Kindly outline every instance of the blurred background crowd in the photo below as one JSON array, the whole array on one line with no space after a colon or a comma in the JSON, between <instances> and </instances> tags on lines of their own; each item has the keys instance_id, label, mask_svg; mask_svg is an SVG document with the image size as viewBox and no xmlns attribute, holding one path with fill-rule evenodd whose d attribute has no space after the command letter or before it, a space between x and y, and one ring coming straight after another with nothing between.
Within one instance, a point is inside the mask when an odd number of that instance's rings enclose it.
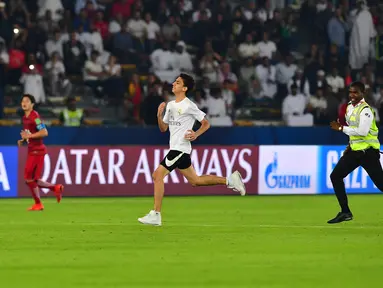
<instances>
[{"instance_id":1,"label":"blurred background crowd","mask_svg":"<svg viewBox=\"0 0 383 288\"><path fill-rule=\"evenodd\" d=\"M326 125L337 118L342 121L347 101L347 85L356 80L364 82L367 88L366 100L376 111L377 121L383 117L383 7L381 1L349 0L98 0L10 0L0 2L0 125L16 125L20 123L19 101L22 92L34 95L38 103L38 110L48 125L78 126L83 125L157 125L156 112L160 102L172 100L171 84L180 72L192 74L197 80L196 89L188 94L206 114L213 126L254 125L277 125L300 126Z\"/></svg>"}]
</instances>

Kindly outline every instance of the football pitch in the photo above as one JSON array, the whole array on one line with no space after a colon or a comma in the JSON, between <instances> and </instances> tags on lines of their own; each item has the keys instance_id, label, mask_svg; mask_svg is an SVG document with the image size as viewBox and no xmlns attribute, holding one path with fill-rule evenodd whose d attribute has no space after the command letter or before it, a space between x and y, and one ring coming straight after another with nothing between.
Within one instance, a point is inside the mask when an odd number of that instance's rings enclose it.
<instances>
[{"instance_id":1,"label":"football pitch","mask_svg":"<svg viewBox=\"0 0 383 288\"><path fill-rule=\"evenodd\" d=\"M145 226L137 222L137 218L147 213L152 206L152 198L64 198L60 205L50 198L44 200L45 212L27 212L26 208L31 204L31 199L0 199L0 273L1 287L104 287L268 287L272 288L343 287L379 287L383 280L383 195L350 196L350 202L354 215L354 221L332 226L325 223L339 211L335 196L194 197L168 197L164 198L163 227Z\"/></svg>"}]
</instances>

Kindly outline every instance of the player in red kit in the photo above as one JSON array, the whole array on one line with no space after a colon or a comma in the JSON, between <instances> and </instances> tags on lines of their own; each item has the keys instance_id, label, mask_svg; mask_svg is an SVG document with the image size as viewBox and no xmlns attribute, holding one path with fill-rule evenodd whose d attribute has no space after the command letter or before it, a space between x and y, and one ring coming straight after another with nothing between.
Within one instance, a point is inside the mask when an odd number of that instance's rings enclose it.
<instances>
[{"instance_id":1,"label":"player in red kit","mask_svg":"<svg viewBox=\"0 0 383 288\"><path fill-rule=\"evenodd\" d=\"M63 189L63 185L59 184L55 185L44 181L40 179L43 168L45 154L47 154L47 149L43 142L44 137L48 136L48 132L38 113L33 109L35 102L34 96L25 93L22 98L21 105L25 114L22 119L23 123L23 129L20 134L22 139L18 141L18 146L22 146L23 142L28 142L28 154L24 174L24 179L30 190L34 199L35 204L27 210L32 211L42 211L44 207L40 199L40 188L47 188L54 192L58 203L61 201Z\"/></svg>"}]
</instances>

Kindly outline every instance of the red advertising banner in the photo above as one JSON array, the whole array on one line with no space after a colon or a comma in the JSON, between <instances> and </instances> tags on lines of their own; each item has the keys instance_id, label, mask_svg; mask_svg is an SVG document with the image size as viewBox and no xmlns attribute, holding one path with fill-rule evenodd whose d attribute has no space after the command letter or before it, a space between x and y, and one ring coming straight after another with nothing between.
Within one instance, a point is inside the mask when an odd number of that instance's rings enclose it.
<instances>
[{"instance_id":1,"label":"red advertising banner","mask_svg":"<svg viewBox=\"0 0 383 288\"><path fill-rule=\"evenodd\" d=\"M64 196L129 196L152 195L153 191L152 173L168 152L168 148L164 146L74 146L52 146L48 148L49 154L45 156L44 168L42 179L52 183L60 183L65 185ZM240 171L247 188L248 194L256 194L258 187L258 147L252 146L198 146L193 149L191 156L193 165L198 175L209 174L226 177L236 170ZM219 195L236 193L223 186L197 187L192 187L178 171L174 171L165 178L165 195ZM22 148L19 152L19 171L18 175L19 197L31 195L24 183L23 172L27 155L26 149ZM44 189L44 193L49 192Z\"/></svg>"}]
</instances>

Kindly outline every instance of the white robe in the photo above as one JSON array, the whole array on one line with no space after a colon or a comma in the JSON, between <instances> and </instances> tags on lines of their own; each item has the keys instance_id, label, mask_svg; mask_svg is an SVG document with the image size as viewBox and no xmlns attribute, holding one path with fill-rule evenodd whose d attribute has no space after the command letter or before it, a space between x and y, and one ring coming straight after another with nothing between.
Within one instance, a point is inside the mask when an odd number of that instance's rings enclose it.
<instances>
[{"instance_id":1,"label":"white robe","mask_svg":"<svg viewBox=\"0 0 383 288\"><path fill-rule=\"evenodd\" d=\"M368 63L369 58L371 38L376 37L376 31L374 27L373 20L370 12L366 8L354 17L355 18L352 29L350 41L350 47L349 62L352 69L362 69L364 64Z\"/></svg>"}]
</instances>

